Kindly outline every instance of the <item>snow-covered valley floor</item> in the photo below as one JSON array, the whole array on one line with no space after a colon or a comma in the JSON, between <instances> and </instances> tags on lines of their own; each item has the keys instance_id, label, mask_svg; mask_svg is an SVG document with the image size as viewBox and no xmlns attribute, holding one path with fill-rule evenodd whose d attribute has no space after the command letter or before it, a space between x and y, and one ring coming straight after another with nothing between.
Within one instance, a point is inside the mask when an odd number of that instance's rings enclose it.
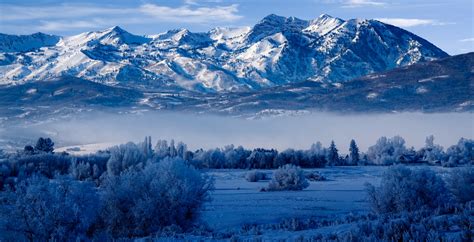
<instances>
[{"instance_id":1,"label":"snow-covered valley floor","mask_svg":"<svg viewBox=\"0 0 474 242\"><path fill-rule=\"evenodd\" d=\"M238 229L245 224L260 224L277 223L286 218L302 218L324 216L345 215L351 213L361 213L369 211L365 199L364 183L379 184L381 176L387 167L367 166L369 167L340 167L316 169L304 169L308 171L317 171L327 178L327 181L311 181L309 187L302 191L260 192L260 188L267 186L268 180L256 182L248 182L245 178L246 170L213 170L208 172L215 180L215 189L211 196L213 200L207 204L203 213L203 220L212 228L219 231ZM267 177L271 177L272 170L266 170Z\"/></svg>"}]
</instances>

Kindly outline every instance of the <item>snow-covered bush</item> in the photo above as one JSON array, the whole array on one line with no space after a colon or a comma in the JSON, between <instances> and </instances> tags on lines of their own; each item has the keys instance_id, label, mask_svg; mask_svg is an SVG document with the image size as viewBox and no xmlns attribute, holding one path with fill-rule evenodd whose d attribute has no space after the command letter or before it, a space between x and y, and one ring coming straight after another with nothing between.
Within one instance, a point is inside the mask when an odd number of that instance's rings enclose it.
<instances>
[{"instance_id":1,"label":"snow-covered bush","mask_svg":"<svg viewBox=\"0 0 474 242\"><path fill-rule=\"evenodd\" d=\"M302 190L308 187L309 184L304 174L304 172L301 168L290 164L281 167L274 172L272 179L269 184L266 190L270 191L293 190Z\"/></svg>"},{"instance_id":2,"label":"snow-covered bush","mask_svg":"<svg viewBox=\"0 0 474 242\"><path fill-rule=\"evenodd\" d=\"M406 152L405 141L401 136L395 136L391 138L382 137L377 140L376 144L368 148L367 155L369 160L375 164L382 165L388 165L396 163L399 163L399 159L401 155L402 155Z\"/></svg>"},{"instance_id":3,"label":"snow-covered bush","mask_svg":"<svg viewBox=\"0 0 474 242\"><path fill-rule=\"evenodd\" d=\"M367 184L368 198L373 210L380 213L387 213L411 211L424 208L431 209L446 205L450 202L450 194L442 178L433 171L426 169L412 170L401 165L390 167L384 174L379 187L375 187L371 184Z\"/></svg>"},{"instance_id":4,"label":"snow-covered bush","mask_svg":"<svg viewBox=\"0 0 474 242\"><path fill-rule=\"evenodd\" d=\"M146 236L158 231L165 227L175 225L185 229L189 228L197 219L203 203L208 200L209 196L208 192L212 189L212 182L201 175L199 171L188 165L180 158L166 158L158 163L150 163L142 169L132 168L127 170L116 176L109 176L103 185L101 217L108 233L115 237L125 237Z\"/></svg>"},{"instance_id":5,"label":"snow-covered bush","mask_svg":"<svg viewBox=\"0 0 474 242\"><path fill-rule=\"evenodd\" d=\"M56 179L49 180L44 177L34 176L17 184L14 190L4 192L2 195L4 199L1 205L0 220L3 226L0 232L0 240L23 241L73 241L77 238L85 238L91 230L96 222L98 217L97 209L99 202L98 196L93 185L89 183L74 181L66 177L60 177Z\"/></svg>"},{"instance_id":6,"label":"snow-covered bush","mask_svg":"<svg viewBox=\"0 0 474 242\"><path fill-rule=\"evenodd\" d=\"M257 182L261 180L265 180L266 178L266 174L262 172L256 170L252 170L252 171L247 172L245 177L247 181L252 182Z\"/></svg>"},{"instance_id":7,"label":"snow-covered bush","mask_svg":"<svg viewBox=\"0 0 474 242\"><path fill-rule=\"evenodd\" d=\"M454 145L448 148L446 152L447 156L447 163L443 164L446 166L455 166L461 164L470 164L474 165L474 140L469 139L461 138L456 145Z\"/></svg>"},{"instance_id":8,"label":"snow-covered bush","mask_svg":"<svg viewBox=\"0 0 474 242\"><path fill-rule=\"evenodd\" d=\"M452 170L450 175L448 179L448 186L456 198L459 202L464 203L474 200L474 167L460 167Z\"/></svg>"},{"instance_id":9,"label":"snow-covered bush","mask_svg":"<svg viewBox=\"0 0 474 242\"><path fill-rule=\"evenodd\" d=\"M314 171L315 172L305 172L305 176L308 180L313 181L325 181L326 179L323 175L318 172Z\"/></svg>"}]
</instances>

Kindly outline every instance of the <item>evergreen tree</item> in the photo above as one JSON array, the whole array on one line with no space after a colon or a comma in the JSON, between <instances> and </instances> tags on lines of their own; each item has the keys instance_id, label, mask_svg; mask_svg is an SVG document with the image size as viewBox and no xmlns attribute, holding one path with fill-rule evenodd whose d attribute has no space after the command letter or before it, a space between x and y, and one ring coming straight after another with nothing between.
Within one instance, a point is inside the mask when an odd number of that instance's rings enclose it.
<instances>
[{"instance_id":1,"label":"evergreen tree","mask_svg":"<svg viewBox=\"0 0 474 242\"><path fill-rule=\"evenodd\" d=\"M53 153L54 149L54 142L49 138L44 138L40 137L37 142L34 148L36 151L40 151L48 153Z\"/></svg>"},{"instance_id":2,"label":"evergreen tree","mask_svg":"<svg viewBox=\"0 0 474 242\"><path fill-rule=\"evenodd\" d=\"M351 165L357 165L360 160L359 149L354 139L352 139L350 143L350 147L349 149L350 153L350 157L349 161Z\"/></svg>"},{"instance_id":3,"label":"evergreen tree","mask_svg":"<svg viewBox=\"0 0 474 242\"><path fill-rule=\"evenodd\" d=\"M338 151L335 145L334 141L331 141L331 144L328 150L327 157L327 158L329 165L337 165L339 160L339 156Z\"/></svg>"}]
</instances>

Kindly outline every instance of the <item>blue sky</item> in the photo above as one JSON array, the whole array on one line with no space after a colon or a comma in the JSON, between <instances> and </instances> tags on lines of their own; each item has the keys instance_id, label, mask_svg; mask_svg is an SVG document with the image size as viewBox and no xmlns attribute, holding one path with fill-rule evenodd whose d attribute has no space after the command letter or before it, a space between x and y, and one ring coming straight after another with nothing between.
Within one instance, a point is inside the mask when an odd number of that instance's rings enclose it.
<instances>
[{"instance_id":1,"label":"blue sky","mask_svg":"<svg viewBox=\"0 0 474 242\"><path fill-rule=\"evenodd\" d=\"M472 0L434 0L428 1L398 0L241 0L109 0L0 0L0 32L11 34L27 34L37 32L42 32L63 35L71 35L87 31L104 29L111 26L118 25L135 34L154 34L177 28L187 28L193 31L207 31L213 27L222 26L232 27L253 25L265 16L272 13L284 16L293 16L303 19L313 19L323 13L344 19L357 18L373 18L399 26L417 34L430 41L450 54L456 54L474 51L474 6Z\"/></svg>"}]
</instances>

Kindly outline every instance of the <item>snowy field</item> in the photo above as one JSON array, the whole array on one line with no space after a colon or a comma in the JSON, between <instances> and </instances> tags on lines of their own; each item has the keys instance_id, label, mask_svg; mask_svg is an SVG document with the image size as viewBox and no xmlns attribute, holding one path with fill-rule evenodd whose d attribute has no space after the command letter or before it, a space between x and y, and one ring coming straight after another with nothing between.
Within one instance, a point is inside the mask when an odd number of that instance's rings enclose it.
<instances>
[{"instance_id":1,"label":"snowy field","mask_svg":"<svg viewBox=\"0 0 474 242\"><path fill-rule=\"evenodd\" d=\"M368 212L368 206L364 200L366 195L363 187L366 182L378 184L381 176L387 167L340 167L316 169L305 169L305 171L317 171L328 179L327 181L311 181L309 187L302 191L260 192L260 188L267 186L268 180L256 182L249 182L245 180L246 170L217 170L209 171L208 174L215 178L215 190L211 195L212 201L208 203L203 214L203 219L210 227L220 231L238 229L245 224L259 224L276 223L286 218L299 218L323 216L332 216L340 214L348 214L352 212ZM271 174L272 170L266 170L267 176Z\"/></svg>"}]
</instances>

